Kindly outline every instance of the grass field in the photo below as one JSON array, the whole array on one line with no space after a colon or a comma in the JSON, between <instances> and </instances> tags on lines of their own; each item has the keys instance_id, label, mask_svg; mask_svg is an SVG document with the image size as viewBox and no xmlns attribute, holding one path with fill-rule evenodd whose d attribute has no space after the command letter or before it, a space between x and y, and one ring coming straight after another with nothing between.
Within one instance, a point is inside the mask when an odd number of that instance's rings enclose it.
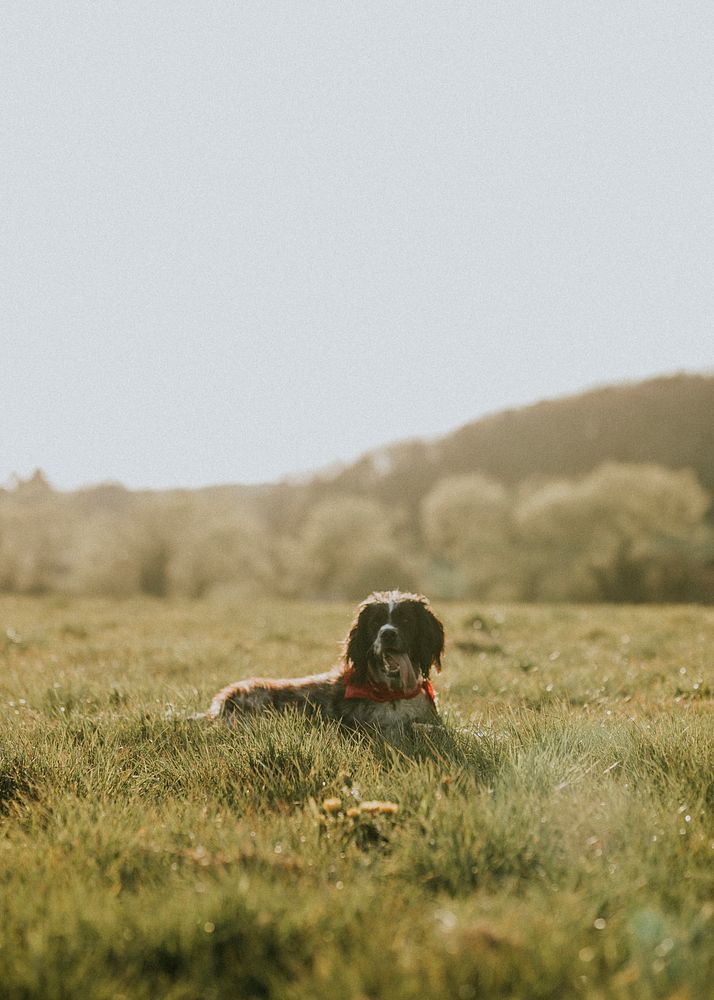
<instances>
[{"instance_id":1,"label":"grass field","mask_svg":"<svg viewBox=\"0 0 714 1000\"><path fill-rule=\"evenodd\" d=\"M299 717L263 717L241 732L184 720L226 682L253 673L298 675L333 664L353 610L345 605L121 603L4 598L0 600L0 874L0 996L10 998L378 998L664 998L692 1000L714 996L714 609L694 608L438 606L449 637L444 673L436 680L447 727L394 745L308 724ZM358 811L368 799L397 803L397 812Z\"/></svg>"}]
</instances>

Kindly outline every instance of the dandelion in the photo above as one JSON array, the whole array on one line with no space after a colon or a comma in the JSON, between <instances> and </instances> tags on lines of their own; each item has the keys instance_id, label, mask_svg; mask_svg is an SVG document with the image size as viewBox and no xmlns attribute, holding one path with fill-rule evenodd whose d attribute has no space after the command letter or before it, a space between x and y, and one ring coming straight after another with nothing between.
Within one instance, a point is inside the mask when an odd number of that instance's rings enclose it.
<instances>
[{"instance_id":1,"label":"dandelion","mask_svg":"<svg viewBox=\"0 0 714 1000\"><path fill-rule=\"evenodd\" d=\"M392 814L398 811L398 804L390 801L376 801L368 801L361 803L360 811L369 814L377 814L381 813L388 814Z\"/></svg>"}]
</instances>

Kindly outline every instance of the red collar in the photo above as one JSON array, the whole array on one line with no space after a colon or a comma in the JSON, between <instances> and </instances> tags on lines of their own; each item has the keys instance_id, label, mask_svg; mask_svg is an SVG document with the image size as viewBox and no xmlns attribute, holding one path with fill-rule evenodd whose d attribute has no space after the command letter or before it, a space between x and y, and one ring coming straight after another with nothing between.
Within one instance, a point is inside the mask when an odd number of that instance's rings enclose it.
<instances>
[{"instance_id":1,"label":"red collar","mask_svg":"<svg viewBox=\"0 0 714 1000\"><path fill-rule=\"evenodd\" d=\"M344 675L346 683L344 695L346 699L364 699L379 702L390 702L398 700L411 699L424 692L435 707L436 699L434 688L429 680L422 678L415 689L409 693L393 690L383 684L377 684L370 682L363 686L352 684L351 681L354 674L354 668L350 668Z\"/></svg>"}]
</instances>

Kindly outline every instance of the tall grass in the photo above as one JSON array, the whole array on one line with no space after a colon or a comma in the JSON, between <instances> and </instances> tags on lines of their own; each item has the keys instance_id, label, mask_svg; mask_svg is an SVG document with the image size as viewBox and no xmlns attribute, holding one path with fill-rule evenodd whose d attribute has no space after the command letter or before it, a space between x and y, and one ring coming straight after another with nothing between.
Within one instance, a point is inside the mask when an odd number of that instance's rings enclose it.
<instances>
[{"instance_id":1,"label":"tall grass","mask_svg":"<svg viewBox=\"0 0 714 1000\"><path fill-rule=\"evenodd\" d=\"M185 720L221 683L253 672L300 674L333 663L351 608L256 602L243 606L4 599L0 604L0 879L0 996L90 998L346 997L699 998L711 996L714 979L714 722L712 716L714 613L707 609L448 606L443 609L451 644L439 690L446 728L418 733L396 744L310 724L297 715L259 717L238 732ZM357 811L367 799L397 803L397 812Z\"/></svg>"}]
</instances>

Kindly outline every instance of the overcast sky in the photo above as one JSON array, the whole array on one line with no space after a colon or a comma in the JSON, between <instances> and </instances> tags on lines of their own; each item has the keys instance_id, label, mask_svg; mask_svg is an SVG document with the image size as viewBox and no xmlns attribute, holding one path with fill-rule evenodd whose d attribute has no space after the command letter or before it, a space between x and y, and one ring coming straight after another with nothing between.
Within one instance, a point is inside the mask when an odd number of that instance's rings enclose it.
<instances>
[{"instance_id":1,"label":"overcast sky","mask_svg":"<svg viewBox=\"0 0 714 1000\"><path fill-rule=\"evenodd\" d=\"M354 457L370 447L407 437L439 434L487 412L614 381L714 366L714 68L714 6L708 2L506 2L356 1L70 2L4 2L0 40L0 199L0 482L39 466L62 489L113 478L134 487L261 481Z\"/></svg>"}]
</instances>

